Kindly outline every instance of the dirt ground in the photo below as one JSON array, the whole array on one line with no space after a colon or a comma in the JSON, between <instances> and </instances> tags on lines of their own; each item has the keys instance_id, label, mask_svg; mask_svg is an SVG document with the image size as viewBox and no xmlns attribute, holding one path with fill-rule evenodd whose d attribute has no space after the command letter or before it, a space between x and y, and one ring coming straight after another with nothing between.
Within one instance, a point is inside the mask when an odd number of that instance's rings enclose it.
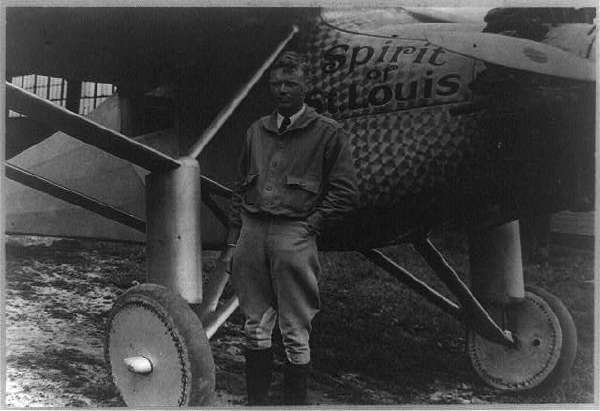
<instances>
[{"instance_id":1,"label":"dirt ground","mask_svg":"<svg viewBox=\"0 0 600 411\"><path fill-rule=\"evenodd\" d=\"M590 403L594 401L593 382L594 320L593 251L551 246L548 264L527 263L525 267L528 282L545 288L561 298L572 314L578 329L579 348L572 374L560 387L544 394L504 394L484 385L471 369L464 347L465 330L455 321L355 253L322 253L323 275L321 279L322 309L315 321L312 337L313 371L310 393L313 404L328 405L485 404ZM60 240L13 236L7 238L6 297L6 338L7 405L11 407L117 407L125 405L111 381L103 358L103 343L106 315L117 296L135 281L143 282L144 250L142 246L89 241ZM245 403L240 312L236 312L210 341L217 369L217 406L234 407ZM460 233L444 232L433 238L459 272L466 272L468 262L464 238ZM407 269L443 290L428 268L409 245L385 250ZM283 352L281 345L276 343L276 377L272 399L275 404L280 383ZM215 253L205 253L205 270L209 272L214 265Z\"/></svg>"}]
</instances>

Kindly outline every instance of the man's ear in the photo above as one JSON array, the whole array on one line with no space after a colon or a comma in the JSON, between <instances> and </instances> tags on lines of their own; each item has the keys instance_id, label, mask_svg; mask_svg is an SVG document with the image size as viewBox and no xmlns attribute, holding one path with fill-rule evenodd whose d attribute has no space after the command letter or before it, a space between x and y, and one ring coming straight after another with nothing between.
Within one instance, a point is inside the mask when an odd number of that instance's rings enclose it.
<instances>
[{"instance_id":1,"label":"man's ear","mask_svg":"<svg viewBox=\"0 0 600 411\"><path fill-rule=\"evenodd\" d=\"M308 92L309 86L309 78L305 72L302 77L302 86L303 90L305 93Z\"/></svg>"},{"instance_id":2,"label":"man's ear","mask_svg":"<svg viewBox=\"0 0 600 411\"><path fill-rule=\"evenodd\" d=\"M304 88L306 92L309 90L310 86L309 86L311 83L313 79L311 75L307 73L304 73L303 80Z\"/></svg>"}]
</instances>

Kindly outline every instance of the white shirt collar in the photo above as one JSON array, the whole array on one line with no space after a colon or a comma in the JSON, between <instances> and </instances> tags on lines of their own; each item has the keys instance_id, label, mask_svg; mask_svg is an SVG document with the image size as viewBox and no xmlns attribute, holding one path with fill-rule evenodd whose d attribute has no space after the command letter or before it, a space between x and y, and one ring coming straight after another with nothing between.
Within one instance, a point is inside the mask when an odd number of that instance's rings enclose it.
<instances>
[{"instance_id":1,"label":"white shirt collar","mask_svg":"<svg viewBox=\"0 0 600 411\"><path fill-rule=\"evenodd\" d=\"M306 104L303 104L302 106L296 113L289 117L291 122L288 128L303 114L306 108ZM280 128L284 118L285 117L278 112L277 113L277 127Z\"/></svg>"}]
</instances>

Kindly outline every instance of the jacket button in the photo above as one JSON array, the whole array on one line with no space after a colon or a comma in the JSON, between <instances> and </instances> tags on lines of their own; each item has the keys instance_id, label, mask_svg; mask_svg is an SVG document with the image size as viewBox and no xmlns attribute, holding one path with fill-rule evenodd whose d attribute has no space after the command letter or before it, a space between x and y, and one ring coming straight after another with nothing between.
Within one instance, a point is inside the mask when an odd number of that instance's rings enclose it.
<instances>
[{"instance_id":1,"label":"jacket button","mask_svg":"<svg viewBox=\"0 0 600 411\"><path fill-rule=\"evenodd\" d=\"M265 185L265 189L266 191L270 191L272 190L272 186L268 185L266 187Z\"/></svg>"}]
</instances>

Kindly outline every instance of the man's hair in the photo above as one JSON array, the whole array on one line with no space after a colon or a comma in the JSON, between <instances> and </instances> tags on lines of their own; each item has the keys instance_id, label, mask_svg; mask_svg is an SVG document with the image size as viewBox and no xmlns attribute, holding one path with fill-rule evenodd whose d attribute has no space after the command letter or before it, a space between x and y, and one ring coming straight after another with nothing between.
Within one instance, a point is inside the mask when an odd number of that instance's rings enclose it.
<instances>
[{"instance_id":1,"label":"man's hair","mask_svg":"<svg viewBox=\"0 0 600 411\"><path fill-rule=\"evenodd\" d=\"M274 63L271 70L282 68L286 72L293 72L298 70L302 71L305 79L308 79L308 66L305 57L301 54L297 52L291 51L287 51L282 53L279 57Z\"/></svg>"}]
</instances>

